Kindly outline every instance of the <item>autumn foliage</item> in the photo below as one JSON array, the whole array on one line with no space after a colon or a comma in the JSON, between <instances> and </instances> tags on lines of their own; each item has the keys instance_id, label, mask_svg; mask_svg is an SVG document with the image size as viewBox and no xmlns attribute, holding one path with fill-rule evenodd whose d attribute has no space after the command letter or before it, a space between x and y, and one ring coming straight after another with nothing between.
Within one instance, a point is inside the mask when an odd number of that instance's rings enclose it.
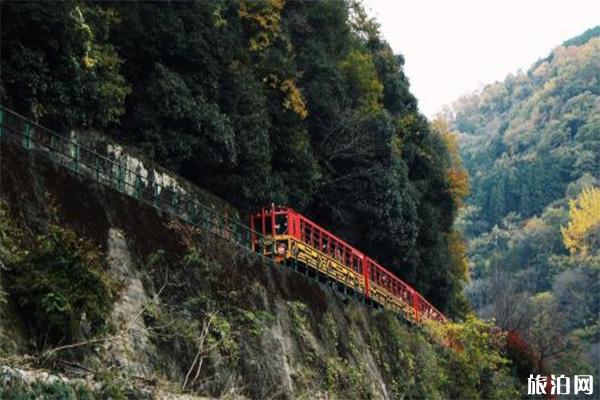
<instances>
[{"instance_id":1,"label":"autumn foliage","mask_svg":"<svg viewBox=\"0 0 600 400\"><path fill-rule=\"evenodd\" d=\"M586 189L575 199L569 200L569 224L561 229L565 246L573 255L588 256L591 252L598 251L600 242L600 188L595 187Z\"/></svg>"}]
</instances>

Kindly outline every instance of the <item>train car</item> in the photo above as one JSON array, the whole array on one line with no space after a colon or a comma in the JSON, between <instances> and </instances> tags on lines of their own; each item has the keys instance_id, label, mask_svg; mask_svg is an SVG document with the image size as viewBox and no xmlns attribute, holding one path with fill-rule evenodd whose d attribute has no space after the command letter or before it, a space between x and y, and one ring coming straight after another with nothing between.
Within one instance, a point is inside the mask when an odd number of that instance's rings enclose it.
<instances>
[{"instance_id":1,"label":"train car","mask_svg":"<svg viewBox=\"0 0 600 400\"><path fill-rule=\"evenodd\" d=\"M250 215L250 225L252 232L251 245L253 250L274 258L276 262L296 262L362 295L368 300L402 314L408 319L419 322L429 318L443 323L447 319L414 289L366 255L343 240L292 209L285 207L277 207L273 205Z\"/></svg>"}]
</instances>

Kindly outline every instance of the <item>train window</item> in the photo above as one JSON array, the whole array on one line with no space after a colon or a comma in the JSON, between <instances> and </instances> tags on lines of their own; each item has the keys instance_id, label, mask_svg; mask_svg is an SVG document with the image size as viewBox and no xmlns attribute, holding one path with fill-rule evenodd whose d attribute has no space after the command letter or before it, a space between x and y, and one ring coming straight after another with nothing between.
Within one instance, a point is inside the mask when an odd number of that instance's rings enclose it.
<instances>
[{"instance_id":1,"label":"train window","mask_svg":"<svg viewBox=\"0 0 600 400\"><path fill-rule=\"evenodd\" d=\"M272 228L272 216L270 215L266 216L265 217L265 227L264 234L269 235L270 235L273 233Z\"/></svg>"},{"instance_id":2,"label":"train window","mask_svg":"<svg viewBox=\"0 0 600 400\"><path fill-rule=\"evenodd\" d=\"M287 234L288 228L288 223L287 214L280 214L275 216L275 230L277 235L282 235Z\"/></svg>"},{"instance_id":3,"label":"train window","mask_svg":"<svg viewBox=\"0 0 600 400\"><path fill-rule=\"evenodd\" d=\"M311 226L307 224L304 224L304 228L303 231L304 235L303 240L305 243L309 244L311 239Z\"/></svg>"},{"instance_id":4,"label":"train window","mask_svg":"<svg viewBox=\"0 0 600 400\"><path fill-rule=\"evenodd\" d=\"M359 256L354 255L353 258L353 267L354 271L358 273L362 273L362 270L360 260L358 257Z\"/></svg>"},{"instance_id":5,"label":"train window","mask_svg":"<svg viewBox=\"0 0 600 400\"><path fill-rule=\"evenodd\" d=\"M336 242L335 241L333 245L334 251L334 258L338 261L342 261L342 252L340 247L338 243Z\"/></svg>"}]
</instances>

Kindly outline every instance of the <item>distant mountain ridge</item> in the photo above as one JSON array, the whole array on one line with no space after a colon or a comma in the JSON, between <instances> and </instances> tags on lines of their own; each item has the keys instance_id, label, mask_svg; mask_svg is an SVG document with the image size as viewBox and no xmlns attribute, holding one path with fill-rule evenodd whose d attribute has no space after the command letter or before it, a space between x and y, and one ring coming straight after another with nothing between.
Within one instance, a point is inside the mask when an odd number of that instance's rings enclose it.
<instances>
[{"instance_id":1,"label":"distant mountain ridge","mask_svg":"<svg viewBox=\"0 0 600 400\"><path fill-rule=\"evenodd\" d=\"M574 46L580 46L586 43L591 39L600 36L600 25L599 25L585 31L584 33L580 35L565 41L562 45L563 47Z\"/></svg>"},{"instance_id":2,"label":"distant mountain ridge","mask_svg":"<svg viewBox=\"0 0 600 400\"><path fill-rule=\"evenodd\" d=\"M461 153L466 167L471 173L472 196L470 204L479 206L484 229L491 227L509 213L518 211L524 216L531 216L542 211L545 206L563 197L570 184L574 184L581 179L592 182L600 178L600 127L600 27L596 27L573 39L566 41L570 45L557 47L549 57L536 63L525 73L510 74L504 81L488 85L479 93L463 97L454 104L452 125L461 133Z\"/></svg>"},{"instance_id":3,"label":"distant mountain ridge","mask_svg":"<svg viewBox=\"0 0 600 400\"><path fill-rule=\"evenodd\" d=\"M534 360L523 360L523 353L510 356L523 374L532 370L531 363L538 365L533 369L580 373L585 370L592 374L600 363L597 350L600 345L600 240L600 132L600 25L564 42L524 73L511 74L503 81L488 85L479 92L459 98L450 113L452 127L459 132L460 150L464 165L470 173L471 194L459 223L468 240L472 280L466 292L471 303L481 317L493 317L501 328L518 334L530 348ZM566 227L579 229L586 249L583 254L575 251Z\"/></svg>"}]
</instances>

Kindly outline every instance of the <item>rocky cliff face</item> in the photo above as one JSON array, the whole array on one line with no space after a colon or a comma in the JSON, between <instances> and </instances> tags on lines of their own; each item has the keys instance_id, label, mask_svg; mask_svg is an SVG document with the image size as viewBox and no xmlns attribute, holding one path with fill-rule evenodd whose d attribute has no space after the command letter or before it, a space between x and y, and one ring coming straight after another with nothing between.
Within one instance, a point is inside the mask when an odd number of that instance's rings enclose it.
<instances>
[{"instance_id":1,"label":"rocky cliff face","mask_svg":"<svg viewBox=\"0 0 600 400\"><path fill-rule=\"evenodd\" d=\"M92 391L107 387L107 381L129 388L118 393L135 397L165 397L167 393L183 392L216 397L285 398L367 398L442 397L444 381L448 374L440 357L447 349L431 344L420 329L400 321L394 315L371 309L328 285L304 276L287 267L279 267L224 240L174 221L130 197L77 176L45 159L12 147L4 147L1 161L2 198L11 211L2 218L12 218L33 232L43 232L48 222L47 198L55 199L60 222L100 246L107 270L118 285L110 320L111 330L93 339L84 337L81 345L54 353L50 361L37 358L26 369L41 365L54 372L83 378ZM26 355L38 356L41 349L33 347L24 322L26 310L21 309L7 295L8 301L0 304L3 363L22 365ZM18 377L3 372L3 386L19 391Z\"/></svg>"}]
</instances>

